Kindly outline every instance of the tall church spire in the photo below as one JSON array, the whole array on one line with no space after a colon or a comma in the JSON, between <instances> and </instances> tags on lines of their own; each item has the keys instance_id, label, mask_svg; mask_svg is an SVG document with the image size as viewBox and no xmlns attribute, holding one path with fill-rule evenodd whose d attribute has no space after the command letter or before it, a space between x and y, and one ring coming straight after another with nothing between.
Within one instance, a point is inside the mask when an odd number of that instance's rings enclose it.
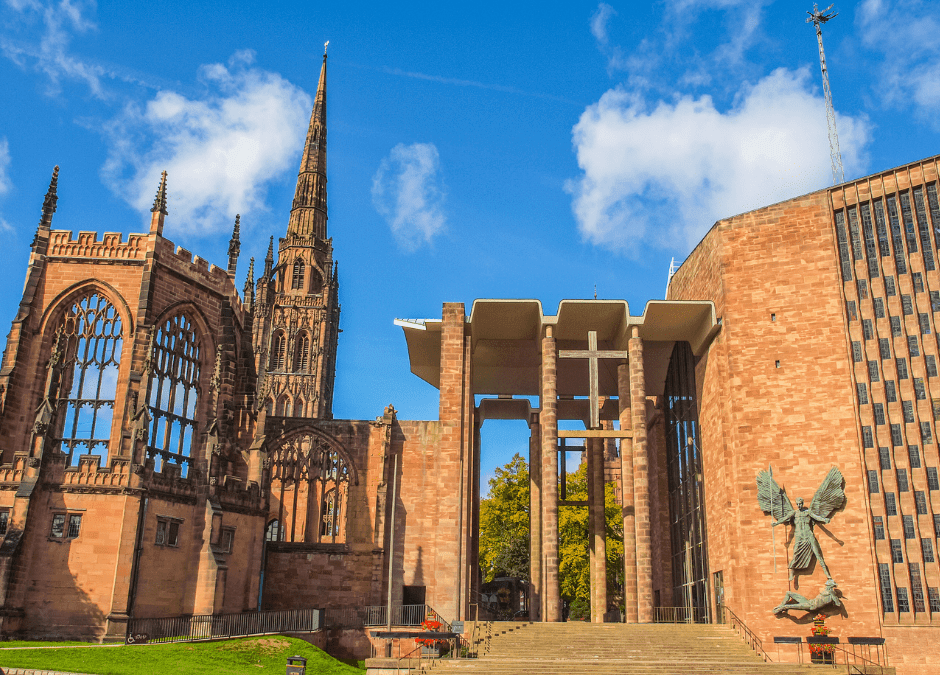
<instances>
[{"instance_id":1,"label":"tall church spire","mask_svg":"<svg viewBox=\"0 0 940 675\"><path fill-rule=\"evenodd\" d=\"M314 236L320 239L326 239L327 232L326 121L326 64L327 58L325 49L317 91L309 125L288 227L288 237L294 236L307 237Z\"/></svg>"}]
</instances>

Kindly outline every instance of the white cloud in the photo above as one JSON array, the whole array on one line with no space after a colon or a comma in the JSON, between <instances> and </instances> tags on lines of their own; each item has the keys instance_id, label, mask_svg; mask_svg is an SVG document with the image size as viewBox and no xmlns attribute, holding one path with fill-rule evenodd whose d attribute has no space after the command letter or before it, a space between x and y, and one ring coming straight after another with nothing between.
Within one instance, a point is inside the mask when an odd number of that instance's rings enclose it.
<instances>
[{"instance_id":1,"label":"white cloud","mask_svg":"<svg viewBox=\"0 0 940 675\"><path fill-rule=\"evenodd\" d=\"M573 130L573 142L583 175L565 186L573 196L573 211L583 237L593 243L634 254L644 244L690 249L716 220L822 188L832 181L824 99L811 89L809 69L794 71L779 69L739 93L732 108L724 112L717 110L709 96L681 98L674 102L648 106L639 95L619 87L606 92L598 102L587 108ZM846 176L858 175L865 165L864 149L869 140L869 124L863 119L841 116L837 117Z\"/></svg>"},{"instance_id":2,"label":"white cloud","mask_svg":"<svg viewBox=\"0 0 940 675\"><path fill-rule=\"evenodd\" d=\"M430 243L434 235L441 231L446 223L444 208L445 195L441 175L438 149L431 143L416 143L409 145L397 144L382 162L373 178L372 195L374 208L386 219L400 245L407 250L414 250L424 243Z\"/></svg>"},{"instance_id":3,"label":"white cloud","mask_svg":"<svg viewBox=\"0 0 940 675\"><path fill-rule=\"evenodd\" d=\"M88 18L95 10L95 1L67 0L52 1L45 4L36 0L7 0L7 5L20 15L21 20L28 23L38 20L42 25L41 34L29 41L18 41L7 35L0 36L0 50L7 57L22 67L32 63L49 78L51 95L58 93L62 79L71 79L84 82L96 98L105 98L105 93L101 85L101 77L107 74L101 66L90 64L70 53L69 47L74 34L81 34L97 29L95 22Z\"/></svg>"},{"instance_id":4,"label":"white cloud","mask_svg":"<svg viewBox=\"0 0 940 675\"><path fill-rule=\"evenodd\" d=\"M590 24L591 32L600 45L607 45L609 40L608 30L607 25L611 17L617 14L613 7L605 3L600 3L594 15L592 16Z\"/></svg>"},{"instance_id":5,"label":"white cloud","mask_svg":"<svg viewBox=\"0 0 940 675\"><path fill-rule=\"evenodd\" d=\"M893 0L889 3L881 0L867 0L860 5L856 15L856 21L865 47L883 54L879 77L873 79L877 90L887 105L898 108L913 107L921 117L937 129L940 125L936 113L940 105L940 10L935 2L924 2L920 0Z\"/></svg>"},{"instance_id":6,"label":"white cloud","mask_svg":"<svg viewBox=\"0 0 940 675\"><path fill-rule=\"evenodd\" d=\"M8 140L4 137L0 137L0 197L11 190L12 186L9 176L9 169L11 162Z\"/></svg>"},{"instance_id":7,"label":"white cloud","mask_svg":"<svg viewBox=\"0 0 940 675\"><path fill-rule=\"evenodd\" d=\"M207 88L203 97L191 99L172 91L161 91L143 106L130 104L104 128L110 152L101 173L109 187L143 214L149 212L162 170L168 171L168 229L184 228L201 235L229 229L235 214L249 214L254 210L265 210L266 186L293 166L302 145L312 101L308 95L277 74L251 67L253 54L246 51L235 54L227 65L213 64L200 68L200 79Z\"/></svg>"}]
</instances>

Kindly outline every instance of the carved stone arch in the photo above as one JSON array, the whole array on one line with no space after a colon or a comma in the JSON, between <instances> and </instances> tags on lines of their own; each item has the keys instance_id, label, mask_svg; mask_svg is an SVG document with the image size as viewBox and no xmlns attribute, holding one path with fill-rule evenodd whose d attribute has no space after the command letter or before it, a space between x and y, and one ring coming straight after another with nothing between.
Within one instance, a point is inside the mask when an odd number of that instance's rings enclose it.
<instances>
[{"instance_id":1,"label":"carved stone arch","mask_svg":"<svg viewBox=\"0 0 940 675\"><path fill-rule=\"evenodd\" d=\"M322 271L316 263L311 263L308 275L309 276L308 285L309 293L313 294L320 293L323 288L323 283L324 276Z\"/></svg>"},{"instance_id":2,"label":"carved stone arch","mask_svg":"<svg viewBox=\"0 0 940 675\"><path fill-rule=\"evenodd\" d=\"M323 543L324 539L321 524L323 519L324 499L331 489L335 491L332 507L333 520L329 535L330 543L344 542L346 534L349 486L358 484L358 473L341 443L327 433L310 425L294 423L292 430L265 444L270 463L269 478L270 502L281 526L280 539L287 542Z\"/></svg>"},{"instance_id":3,"label":"carved stone arch","mask_svg":"<svg viewBox=\"0 0 940 675\"><path fill-rule=\"evenodd\" d=\"M297 437L304 436L311 436L316 438L324 445L341 457L348 470L347 476L350 484L358 486L359 482L358 471L342 443L326 431L308 424L302 424L267 442L265 448L272 461L276 461L278 451Z\"/></svg>"},{"instance_id":4,"label":"carved stone arch","mask_svg":"<svg viewBox=\"0 0 940 675\"><path fill-rule=\"evenodd\" d=\"M216 348L217 344L214 338L215 333L210 329L208 321L201 309L191 301L181 300L168 306L152 321L151 325L159 327L178 313L183 313L195 323L200 335L202 356L203 356L203 367L210 369L214 363Z\"/></svg>"},{"instance_id":5,"label":"carved stone arch","mask_svg":"<svg viewBox=\"0 0 940 675\"><path fill-rule=\"evenodd\" d=\"M114 287L106 282L96 279L89 279L75 284L60 292L47 306L43 313L40 323L39 332L43 337L43 348L51 346L54 336L54 332L59 320L66 310L68 303L79 297L96 292L106 297L119 313L122 323L127 329L126 335L131 335L134 327L133 316L128 305L119 291Z\"/></svg>"}]
</instances>

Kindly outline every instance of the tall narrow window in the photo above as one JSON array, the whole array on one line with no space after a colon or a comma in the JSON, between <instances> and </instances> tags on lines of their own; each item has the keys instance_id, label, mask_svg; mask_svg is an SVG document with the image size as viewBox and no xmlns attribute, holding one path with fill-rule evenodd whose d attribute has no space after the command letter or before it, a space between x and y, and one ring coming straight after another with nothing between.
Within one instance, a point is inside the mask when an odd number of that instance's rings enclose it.
<instances>
[{"instance_id":1,"label":"tall narrow window","mask_svg":"<svg viewBox=\"0 0 940 675\"><path fill-rule=\"evenodd\" d=\"M200 345L196 335L193 323L185 314L179 314L167 320L156 332L152 357L152 370L149 384L148 401L152 418L152 426L148 456L156 458L158 470L162 460L180 464L186 476L193 441L197 436L197 405L200 394Z\"/></svg>"},{"instance_id":2,"label":"tall narrow window","mask_svg":"<svg viewBox=\"0 0 940 675\"><path fill-rule=\"evenodd\" d=\"M873 335L873 325L871 319L863 319L862 323L863 327L863 336L866 341L872 339Z\"/></svg>"},{"instance_id":3,"label":"tall narrow window","mask_svg":"<svg viewBox=\"0 0 940 675\"><path fill-rule=\"evenodd\" d=\"M883 470L891 470L891 464L890 453L889 448L885 447L880 447L879 452L880 468Z\"/></svg>"},{"instance_id":4,"label":"tall narrow window","mask_svg":"<svg viewBox=\"0 0 940 675\"><path fill-rule=\"evenodd\" d=\"M861 242L856 208L853 206L848 208L849 231L851 240L853 256L854 260L858 261L863 259L862 247Z\"/></svg>"},{"instance_id":5,"label":"tall narrow window","mask_svg":"<svg viewBox=\"0 0 940 675\"><path fill-rule=\"evenodd\" d=\"M322 502L321 508L322 512L321 531L320 530L321 537L329 537L334 540L339 533L339 515L338 511L339 507L336 488L328 491Z\"/></svg>"},{"instance_id":6,"label":"tall narrow window","mask_svg":"<svg viewBox=\"0 0 940 675\"><path fill-rule=\"evenodd\" d=\"M860 405L865 405L869 403L869 400L867 390L867 385L863 382L859 382L861 383L857 383L857 394Z\"/></svg>"},{"instance_id":7,"label":"tall narrow window","mask_svg":"<svg viewBox=\"0 0 940 675\"><path fill-rule=\"evenodd\" d=\"M885 511L888 516L897 516L897 508L896 495L892 492L885 492Z\"/></svg>"},{"instance_id":8,"label":"tall narrow window","mask_svg":"<svg viewBox=\"0 0 940 675\"><path fill-rule=\"evenodd\" d=\"M931 562L929 563L935 562L934 550L933 545L933 540L930 538L921 538L922 555L925 563Z\"/></svg>"},{"instance_id":9,"label":"tall narrow window","mask_svg":"<svg viewBox=\"0 0 940 675\"><path fill-rule=\"evenodd\" d=\"M873 298L873 306L874 310L875 318L885 318L885 310L884 299L879 297Z\"/></svg>"},{"instance_id":10,"label":"tall narrow window","mask_svg":"<svg viewBox=\"0 0 940 675\"><path fill-rule=\"evenodd\" d=\"M112 423L122 342L122 328L120 316L108 298L95 292L74 301L61 321L63 358L58 407L58 438L61 442L61 450L67 454L69 465L76 465L81 454L107 455Z\"/></svg>"},{"instance_id":11,"label":"tall narrow window","mask_svg":"<svg viewBox=\"0 0 940 675\"><path fill-rule=\"evenodd\" d=\"M892 555L892 561L896 564L900 564L904 562L903 557L903 551L902 544L900 539L892 539L890 540Z\"/></svg>"},{"instance_id":12,"label":"tall narrow window","mask_svg":"<svg viewBox=\"0 0 940 675\"><path fill-rule=\"evenodd\" d=\"M887 297L891 297L896 296L896 283L894 277L890 275L884 277L885 288Z\"/></svg>"},{"instance_id":13,"label":"tall narrow window","mask_svg":"<svg viewBox=\"0 0 940 675\"><path fill-rule=\"evenodd\" d=\"M889 565L886 563L879 563L879 576L881 591L881 595L883 612L894 612L894 607Z\"/></svg>"},{"instance_id":14,"label":"tall narrow window","mask_svg":"<svg viewBox=\"0 0 940 675\"><path fill-rule=\"evenodd\" d=\"M861 205L860 213L861 211L862 228L865 241L866 255L868 264L869 276L876 279L879 275L878 258L878 251L877 244L874 233L869 205L866 203Z\"/></svg>"},{"instance_id":15,"label":"tall narrow window","mask_svg":"<svg viewBox=\"0 0 940 675\"><path fill-rule=\"evenodd\" d=\"M935 269L935 263L930 238L930 228L927 219L922 187L918 187L914 189L914 197L918 226L918 230L920 235L925 265L925 270L930 271Z\"/></svg>"},{"instance_id":16,"label":"tall narrow window","mask_svg":"<svg viewBox=\"0 0 940 675\"><path fill-rule=\"evenodd\" d=\"M912 357L916 357L920 355L919 347L917 337L918 336L912 335L908 337L908 345L909 355Z\"/></svg>"},{"instance_id":17,"label":"tall narrow window","mask_svg":"<svg viewBox=\"0 0 940 675\"><path fill-rule=\"evenodd\" d=\"M890 403L897 402L897 394L896 385L893 380L885 380L885 391L886 401Z\"/></svg>"},{"instance_id":18,"label":"tall narrow window","mask_svg":"<svg viewBox=\"0 0 940 675\"><path fill-rule=\"evenodd\" d=\"M921 468L921 462L919 449L917 445L909 445L908 448L909 460L911 468Z\"/></svg>"},{"instance_id":19,"label":"tall narrow window","mask_svg":"<svg viewBox=\"0 0 940 675\"><path fill-rule=\"evenodd\" d=\"M926 392L924 380L923 378L914 378L913 380L915 396L917 400L926 400Z\"/></svg>"},{"instance_id":20,"label":"tall narrow window","mask_svg":"<svg viewBox=\"0 0 940 675\"><path fill-rule=\"evenodd\" d=\"M283 372L285 368L287 339L283 330L277 330L272 337L269 364L269 371L276 372Z\"/></svg>"},{"instance_id":21,"label":"tall narrow window","mask_svg":"<svg viewBox=\"0 0 940 675\"><path fill-rule=\"evenodd\" d=\"M883 521L883 516L873 516L873 524L874 536L875 540L885 540L885 533Z\"/></svg>"},{"instance_id":22,"label":"tall narrow window","mask_svg":"<svg viewBox=\"0 0 940 675\"><path fill-rule=\"evenodd\" d=\"M886 199L893 242L895 263L898 274L906 274L907 270L906 263L906 259L899 216L895 196L890 196Z\"/></svg>"},{"instance_id":23,"label":"tall narrow window","mask_svg":"<svg viewBox=\"0 0 940 675\"><path fill-rule=\"evenodd\" d=\"M907 362L905 358L896 358L896 367L898 375L898 380L903 380L908 379L908 375Z\"/></svg>"},{"instance_id":24,"label":"tall narrow window","mask_svg":"<svg viewBox=\"0 0 940 675\"><path fill-rule=\"evenodd\" d=\"M909 563L908 567L911 584L912 596L914 611L922 613L926 611L925 605L921 572L919 563Z\"/></svg>"},{"instance_id":25,"label":"tall narrow window","mask_svg":"<svg viewBox=\"0 0 940 675\"><path fill-rule=\"evenodd\" d=\"M292 284L291 286L293 290L302 290L304 287L305 265L302 259L297 259L293 265Z\"/></svg>"},{"instance_id":26,"label":"tall narrow window","mask_svg":"<svg viewBox=\"0 0 940 675\"><path fill-rule=\"evenodd\" d=\"M843 212L841 211L835 213L838 247L839 249L843 281L851 281L853 277L852 274L852 264L849 251L848 239L846 232Z\"/></svg>"},{"instance_id":27,"label":"tall narrow window","mask_svg":"<svg viewBox=\"0 0 940 675\"><path fill-rule=\"evenodd\" d=\"M294 368L295 372L307 372L309 367L310 339L308 333L302 332L295 340Z\"/></svg>"},{"instance_id":28,"label":"tall narrow window","mask_svg":"<svg viewBox=\"0 0 940 675\"><path fill-rule=\"evenodd\" d=\"M908 478L907 470L900 467L897 471L897 476L898 492L907 492L910 490Z\"/></svg>"},{"instance_id":29,"label":"tall narrow window","mask_svg":"<svg viewBox=\"0 0 940 675\"><path fill-rule=\"evenodd\" d=\"M891 359L890 341L888 338L879 338L879 351L881 359Z\"/></svg>"},{"instance_id":30,"label":"tall narrow window","mask_svg":"<svg viewBox=\"0 0 940 675\"><path fill-rule=\"evenodd\" d=\"M877 471L873 470L868 470L868 486L869 492L875 494L879 492L878 479L878 475Z\"/></svg>"},{"instance_id":31,"label":"tall narrow window","mask_svg":"<svg viewBox=\"0 0 940 675\"><path fill-rule=\"evenodd\" d=\"M273 518L267 525L265 529L265 541L277 541L281 540L281 533L278 520Z\"/></svg>"}]
</instances>

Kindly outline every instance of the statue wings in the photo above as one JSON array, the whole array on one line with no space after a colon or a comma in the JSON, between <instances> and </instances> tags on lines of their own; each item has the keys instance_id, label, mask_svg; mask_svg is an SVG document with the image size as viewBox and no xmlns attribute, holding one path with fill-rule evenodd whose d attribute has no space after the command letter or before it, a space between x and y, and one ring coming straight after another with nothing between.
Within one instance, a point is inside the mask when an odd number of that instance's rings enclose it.
<instances>
[{"instance_id":1,"label":"statue wings","mask_svg":"<svg viewBox=\"0 0 940 675\"><path fill-rule=\"evenodd\" d=\"M758 494L758 502L763 512L772 514L775 520L780 522L789 518L794 512L791 502L785 492L777 483L768 471L760 471L757 476Z\"/></svg>"},{"instance_id":2,"label":"statue wings","mask_svg":"<svg viewBox=\"0 0 940 675\"><path fill-rule=\"evenodd\" d=\"M833 466L814 495L810 508L810 515L828 520L836 510L842 507L845 501L845 495L843 487L844 479L839 469Z\"/></svg>"}]
</instances>

